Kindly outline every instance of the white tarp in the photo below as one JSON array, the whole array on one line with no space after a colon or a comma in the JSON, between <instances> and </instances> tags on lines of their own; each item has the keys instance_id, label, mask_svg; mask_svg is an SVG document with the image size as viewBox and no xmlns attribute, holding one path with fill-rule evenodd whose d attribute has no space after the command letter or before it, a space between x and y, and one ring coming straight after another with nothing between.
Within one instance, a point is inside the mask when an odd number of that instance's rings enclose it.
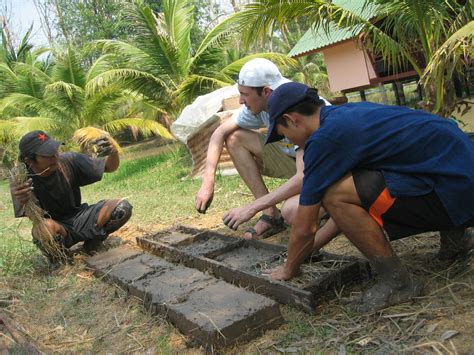
<instances>
[{"instance_id":1,"label":"white tarp","mask_svg":"<svg viewBox=\"0 0 474 355\"><path fill-rule=\"evenodd\" d=\"M199 131L201 127L205 126L208 120L215 118L214 115L222 109L222 100L239 94L237 84L222 88L205 95L197 97L193 103L185 107L176 121L174 121L171 127L171 131L176 138L185 144L186 144L190 136Z\"/></svg>"}]
</instances>

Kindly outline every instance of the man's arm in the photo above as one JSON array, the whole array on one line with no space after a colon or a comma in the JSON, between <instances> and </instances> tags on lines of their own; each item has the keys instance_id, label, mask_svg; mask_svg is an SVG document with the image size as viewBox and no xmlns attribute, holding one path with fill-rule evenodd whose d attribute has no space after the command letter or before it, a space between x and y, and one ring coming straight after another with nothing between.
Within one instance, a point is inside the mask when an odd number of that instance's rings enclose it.
<instances>
[{"instance_id":1,"label":"man's arm","mask_svg":"<svg viewBox=\"0 0 474 355\"><path fill-rule=\"evenodd\" d=\"M236 229L241 224L249 220L259 212L277 204L300 193L304 174L303 150L299 149L296 153L296 165L297 171L295 175L278 188L245 206L233 209L226 214L223 219L225 224L232 229Z\"/></svg>"},{"instance_id":2,"label":"man's arm","mask_svg":"<svg viewBox=\"0 0 474 355\"><path fill-rule=\"evenodd\" d=\"M120 159L119 154L116 148L114 146L110 155L106 157L105 166L104 171L108 173L116 171L118 168L120 163Z\"/></svg>"},{"instance_id":3,"label":"man's arm","mask_svg":"<svg viewBox=\"0 0 474 355\"><path fill-rule=\"evenodd\" d=\"M319 204L308 206L299 205L297 212L297 218L298 222L292 228L288 248L288 257L286 262L282 265L268 272L267 274L270 278L278 280L286 280L290 279L298 274L300 266L304 261L313 251L314 239L317 229L317 219L320 207L320 202Z\"/></svg>"},{"instance_id":4,"label":"man's arm","mask_svg":"<svg viewBox=\"0 0 474 355\"><path fill-rule=\"evenodd\" d=\"M201 188L199 190L196 195L195 206L199 213L205 213L212 201L214 191L215 175L219 159L222 152L225 140L228 136L239 128L232 118L229 118L220 125L214 132L211 137L208 148L207 153L205 169L202 180Z\"/></svg>"}]
</instances>

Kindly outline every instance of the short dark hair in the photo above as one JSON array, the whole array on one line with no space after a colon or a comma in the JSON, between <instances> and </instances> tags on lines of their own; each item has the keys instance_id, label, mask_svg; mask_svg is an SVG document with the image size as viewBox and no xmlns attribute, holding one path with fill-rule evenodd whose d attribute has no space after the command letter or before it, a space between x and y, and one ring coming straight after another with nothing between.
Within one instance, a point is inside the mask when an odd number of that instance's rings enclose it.
<instances>
[{"instance_id":1,"label":"short dark hair","mask_svg":"<svg viewBox=\"0 0 474 355\"><path fill-rule=\"evenodd\" d=\"M251 87L256 91L258 96L262 96L263 91L264 87Z\"/></svg>"},{"instance_id":2,"label":"short dark hair","mask_svg":"<svg viewBox=\"0 0 474 355\"><path fill-rule=\"evenodd\" d=\"M285 127L289 126L288 125L286 120L283 116L288 113L295 112L305 116L310 116L314 114L319 108L325 106L325 102L320 97L315 102L314 98L314 94L318 93L317 89L313 88L309 88L308 93L303 99L283 112L276 120L276 124L281 124Z\"/></svg>"}]
</instances>

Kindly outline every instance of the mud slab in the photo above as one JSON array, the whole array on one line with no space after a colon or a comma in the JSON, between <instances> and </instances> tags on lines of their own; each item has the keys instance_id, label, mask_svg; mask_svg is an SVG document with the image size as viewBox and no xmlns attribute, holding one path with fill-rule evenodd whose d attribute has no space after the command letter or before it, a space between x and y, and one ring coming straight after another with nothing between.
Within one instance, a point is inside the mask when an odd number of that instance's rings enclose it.
<instances>
[{"instance_id":1,"label":"mud slab","mask_svg":"<svg viewBox=\"0 0 474 355\"><path fill-rule=\"evenodd\" d=\"M279 259L279 254L276 254L274 250L269 250L264 248L260 248L250 245L246 244L241 247L237 249L226 252L217 256L213 259L220 262L233 268L244 270L253 270L259 265L263 263L271 262Z\"/></svg>"},{"instance_id":2,"label":"mud slab","mask_svg":"<svg viewBox=\"0 0 474 355\"><path fill-rule=\"evenodd\" d=\"M163 243L176 246L176 245L192 243L193 239L194 241L194 237L192 234L188 234L180 231L169 231L164 232L160 232L154 235L149 236L150 240L155 240Z\"/></svg>"},{"instance_id":3,"label":"mud slab","mask_svg":"<svg viewBox=\"0 0 474 355\"><path fill-rule=\"evenodd\" d=\"M174 264L153 255L138 252L128 247L120 247L101 254L95 255L87 260L88 265L95 270L98 275L102 275L144 301L145 306L157 314L163 315L181 331L209 350L254 338L262 334L265 330L275 328L282 324L283 320L277 303L266 297L232 285L198 270Z\"/></svg>"},{"instance_id":4,"label":"mud slab","mask_svg":"<svg viewBox=\"0 0 474 355\"><path fill-rule=\"evenodd\" d=\"M210 231L187 228L176 226L174 230L195 235L194 240L185 247L168 245L155 240L149 240L146 236L137 238L138 245L154 254L174 262L179 262L188 267L212 273L216 277L221 278L226 281L247 288L276 300L281 303L292 304L310 313L314 313L321 299L346 284L368 278L370 274L367 262L363 262L355 258L333 255L323 253L309 260L309 264L303 264L301 275L289 281L273 281L262 275L262 271L268 270L282 263L285 256L286 248L280 245L269 244L264 242L230 237ZM228 242L227 246L222 246L222 240L239 242ZM214 246L208 241L218 241ZM201 244L200 240L207 240Z\"/></svg>"}]
</instances>

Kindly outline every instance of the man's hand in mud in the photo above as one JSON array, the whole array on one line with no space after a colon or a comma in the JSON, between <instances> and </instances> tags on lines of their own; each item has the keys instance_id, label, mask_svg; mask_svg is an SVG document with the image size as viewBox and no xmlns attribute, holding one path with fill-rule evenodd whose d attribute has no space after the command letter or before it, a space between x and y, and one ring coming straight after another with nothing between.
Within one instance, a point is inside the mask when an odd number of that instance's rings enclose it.
<instances>
[{"instance_id":1,"label":"man's hand in mud","mask_svg":"<svg viewBox=\"0 0 474 355\"><path fill-rule=\"evenodd\" d=\"M213 199L214 191L213 187L207 187L203 184L196 195L195 202L195 206L196 210L200 213L206 213L207 210L211 204Z\"/></svg>"},{"instance_id":2,"label":"man's hand in mud","mask_svg":"<svg viewBox=\"0 0 474 355\"><path fill-rule=\"evenodd\" d=\"M288 268L288 264L285 262L284 264L277 267L273 269L261 273L265 276L275 280L282 280L282 281L291 279L299 273L299 268L295 271L293 271Z\"/></svg>"},{"instance_id":3,"label":"man's hand in mud","mask_svg":"<svg viewBox=\"0 0 474 355\"><path fill-rule=\"evenodd\" d=\"M32 184L32 180L30 177L26 182L20 185L15 186L13 189L13 194L15 198L21 205L25 205L31 197L32 195L33 188Z\"/></svg>"}]
</instances>

